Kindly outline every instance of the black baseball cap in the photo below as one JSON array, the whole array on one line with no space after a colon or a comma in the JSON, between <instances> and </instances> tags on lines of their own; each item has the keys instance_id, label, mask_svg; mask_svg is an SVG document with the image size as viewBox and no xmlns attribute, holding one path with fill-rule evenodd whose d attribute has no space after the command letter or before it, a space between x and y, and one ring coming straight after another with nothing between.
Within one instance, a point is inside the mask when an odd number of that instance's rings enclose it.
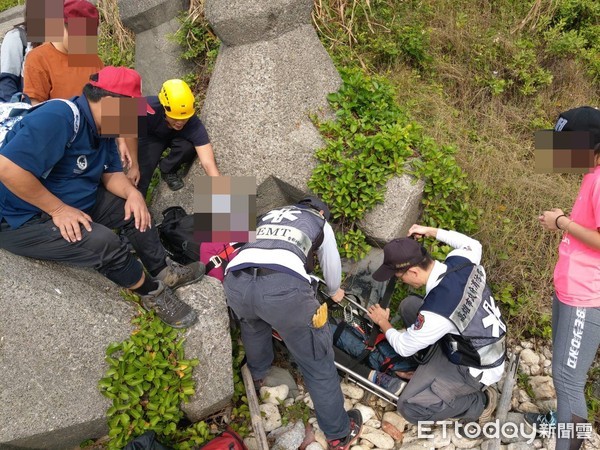
<instances>
[{"instance_id":1,"label":"black baseball cap","mask_svg":"<svg viewBox=\"0 0 600 450\"><path fill-rule=\"evenodd\" d=\"M562 132L563 131L584 131L590 133L591 143L591 148L593 148L600 143L600 110L589 106L581 106L561 113L558 118L555 125L554 131Z\"/></svg>"},{"instance_id":2,"label":"black baseball cap","mask_svg":"<svg viewBox=\"0 0 600 450\"><path fill-rule=\"evenodd\" d=\"M328 222L331 216L330 211L328 206L324 202L319 199L315 197L307 197L300 200L297 204L301 205L305 205L310 207L318 211L324 211L324 217Z\"/></svg>"},{"instance_id":3,"label":"black baseball cap","mask_svg":"<svg viewBox=\"0 0 600 450\"><path fill-rule=\"evenodd\" d=\"M407 237L405 238L397 238L387 243L384 247L384 259L383 263L371 276L377 281L385 281L389 280L394 276L396 272L406 270L424 261L428 254L426 249L418 242L412 238Z\"/></svg>"}]
</instances>

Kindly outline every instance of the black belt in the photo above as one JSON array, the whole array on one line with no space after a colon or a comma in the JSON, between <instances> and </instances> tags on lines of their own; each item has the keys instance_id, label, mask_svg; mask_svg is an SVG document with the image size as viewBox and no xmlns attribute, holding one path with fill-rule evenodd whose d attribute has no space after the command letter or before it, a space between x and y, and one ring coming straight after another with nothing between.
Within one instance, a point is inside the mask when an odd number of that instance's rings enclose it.
<instances>
[{"instance_id":1,"label":"black belt","mask_svg":"<svg viewBox=\"0 0 600 450\"><path fill-rule=\"evenodd\" d=\"M273 274L278 273L282 273L279 271L267 268L259 267L249 267L236 271L234 271L234 274L238 272L242 272L255 276L264 276Z\"/></svg>"}]
</instances>

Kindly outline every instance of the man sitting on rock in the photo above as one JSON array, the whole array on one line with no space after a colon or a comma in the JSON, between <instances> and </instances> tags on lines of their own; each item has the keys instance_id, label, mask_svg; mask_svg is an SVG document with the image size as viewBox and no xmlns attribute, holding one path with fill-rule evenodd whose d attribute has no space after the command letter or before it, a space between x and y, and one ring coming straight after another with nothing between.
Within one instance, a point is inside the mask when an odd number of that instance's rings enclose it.
<instances>
[{"instance_id":1,"label":"man sitting on rock","mask_svg":"<svg viewBox=\"0 0 600 450\"><path fill-rule=\"evenodd\" d=\"M403 322L410 327L403 331L395 330L389 322L389 309L384 310L378 305L369 306L369 316L381 329L396 352L403 356L409 356L437 343L430 353L430 359L419 366L399 397L398 410L410 422L443 420L451 418L478 420L482 423L490 421L497 402L497 391L489 386L500 380L504 369L506 327L487 285L485 271L480 265L482 250L480 242L457 232L413 224L408 235L433 237L454 248L443 262L435 261L421 244L411 238L394 239L384 246L384 262L372 275L376 281L386 281L395 276L413 288L425 287L425 298L411 294L401 302L400 307Z\"/></svg>"},{"instance_id":2,"label":"man sitting on rock","mask_svg":"<svg viewBox=\"0 0 600 450\"><path fill-rule=\"evenodd\" d=\"M122 67L107 67L91 77L81 96L72 98L72 102L53 100L35 108L10 130L0 148L0 247L18 255L47 260L59 261L83 267L92 267L117 284L140 294L144 308L154 310L165 323L178 328L188 327L196 321L196 312L176 296L172 290L200 279L205 269L199 262L184 267L167 260L143 197L122 172L119 154L114 139L103 135L118 135L120 122L114 120L115 97L141 97L141 78L136 71ZM121 227L142 263L128 250L128 246L112 230ZM143 265L151 276L145 275Z\"/></svg>"}]
</instances>

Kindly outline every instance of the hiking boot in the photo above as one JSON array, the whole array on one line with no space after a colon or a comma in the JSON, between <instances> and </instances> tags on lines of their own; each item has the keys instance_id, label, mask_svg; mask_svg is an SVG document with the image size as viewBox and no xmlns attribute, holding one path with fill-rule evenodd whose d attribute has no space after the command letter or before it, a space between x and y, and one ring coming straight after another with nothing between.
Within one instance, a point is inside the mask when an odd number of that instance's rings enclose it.
<instances>
[{"instance_id":1,"label":"hiking boot","mask_svg":"<svg viewBox=\"0 0 600 450\"><path fill-rule=\"evenodd\" d=\"M373 370L368 377L370 381L385 389L393 394L397 396L402 392L407 383L399 379L388 374Z\"/></svg>"},{"instance_id":2,"label":"hiking boot","mask_svg":"<svg viewBox=\"0 0 600 450\"><path fill-rule=\"evenodd\" d=\"M525 423L541 437L549 437L553 435L556 429L557 425L557 419L555 411L550 411L546 414L530 413L525 413L524 416Z\"/></svg>"},{"instance_id":3,"label":"hiking boot","mask_svg":"<svg viewBox=\"0 0 600 450\"><path fill-rule=\"evenodd\" d=\"M361 433L363 420L360 411L356 409L352 409L347 412L350 420L350 432L345 438L339 439L328 440L328 450L348 450L357 440Z\"/></svg>"},{"instance_id":4,"label":"hiking boot","mask_svg":"<svg viewBox=\"0 0 600 450\"><path fill-rule=\"evenodd\" d=\"M179 264L167 257L167 265L155 278L163 282L167 286L173 290L178 288L195 282L199 280L204 276L205 270L204 264L200 262L196 262L186 265Z\"/></svg>"},{"instance_id":5,"label":"hiking boot","mask_svg":"<svg viewBox=\"0 0 600 450\"><path fill-rule=\"evenodd\" d=\"M196 312L188 305L179 299L174 292L161 281L157 280L159 285L157 289L141 296L141 300L143 307L147 310L151 310L155 311L157 316L165 323L174 328L187 328L196 322L197 318Z\"/></svg>"},{"instance_id":6,"label":"hiking boot","mask_svg":"<svg viewBox=\"0 0 600 450\"><path fill-rule=\"evenodd\" d=\"M482 413L479 418L479 424L483 425L484 424L492 421L493 419L495 410L497 406L498 398L498 392L493 386L489 386L483 391L486 397L487 402L485 407Z\"/></svg>"},{"instance_id":7,"label":"hiking boot","mask_svg":"<svg viewBox=\"0 0 600 450\"><path fill-rule=\"evenodd\" d=\"M176 172L170 173L161 172L161 177L167 184L170 190L175 191L179 190L184 187L184 183L181 177Z\"/></svg>"}]
</instances>

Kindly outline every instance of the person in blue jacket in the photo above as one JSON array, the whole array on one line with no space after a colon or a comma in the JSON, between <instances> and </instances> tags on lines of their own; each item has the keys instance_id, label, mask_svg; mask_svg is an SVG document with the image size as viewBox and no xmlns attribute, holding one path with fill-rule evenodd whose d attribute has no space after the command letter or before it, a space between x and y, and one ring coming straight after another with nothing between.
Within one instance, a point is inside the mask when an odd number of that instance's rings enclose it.
<instances>
[{"instance_id":1,"label":"person in blue jacket","mask_svg":"<svg viewBox=\"0 0 600 450\"><path fill-rule=\"evenodd\" d=\"M178 287L198 280L205 272L200 262L181 267L167 259L143 197L124 175L114 138L105 136L118 136L120 122L113 119L109 106L126 97L141 97L141 78L136 71L122 67L107 67L92 76L83 89L83 95L68 101L58 99L49 101L31 111L8 132L0 149L0 247L18 255L94 268L116 284L140 294L144 307L154 310L164 322L174 327L188 327L196 321L196 312L171 292ZM112 231L120 227L136 252L139 260L130 252L127 245ZM144 266L150 275L145 275Z\"/></svg>"}]
</instances>

